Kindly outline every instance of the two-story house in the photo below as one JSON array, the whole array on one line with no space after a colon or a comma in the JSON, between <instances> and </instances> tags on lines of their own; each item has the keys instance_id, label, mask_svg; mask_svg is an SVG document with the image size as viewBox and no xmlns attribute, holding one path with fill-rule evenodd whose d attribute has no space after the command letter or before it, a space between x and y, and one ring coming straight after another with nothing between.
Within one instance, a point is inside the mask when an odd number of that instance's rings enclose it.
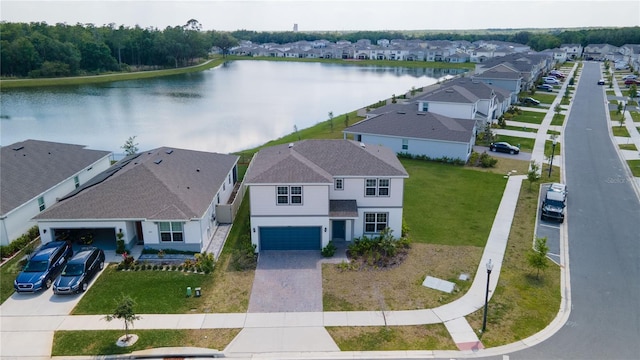
<instances>
[{"instance_id":1,"label":"two-story house","mask_svg":"<svg viewBox=\"0 0 640 360\"><path fill-rule=\"evenodd\" d=\"M260 150L253 158L244 179L250 199L251 240L257 251L270 250L319 250L328 245L329 241L349 241L362 236L375 236L388 227L396 238L401 236L402 224L404 181L408 174L392 150L381 145L365 144L350 140L304 140L297 142L270 147Z\"/></svg>"},{"instance_id":2,"label":"two-story house","mask_svg":"<svg viewBox=\"0 0 640 360\"><path fill-rule=\"evenodd\" d=\"M0 175L1 194L0 199L0 245L6 245L23 234L36 223L30 220L38 214L55 203L57 198L63 197L88 181L97 174L107 169L110 165L110 156L111 152L87 149L82 145L77 145L34 140L25 140L1 148Z\"/></svg>"},{"instance_id":3,"label":"two-story house","mask_svg":"<svg viewBox=\"0 0 640 360\"><path fill-rule=\"evenodd\" d=\"M236 193L238 156L165 147L161 147L127 157L94 178L35 217L39 227L42 241L46 243L67 234L81 231L90 233L104 250L115 250L117 234L121 233L128 250L138 244L157 249L170 249L199 252L208 250L214 234L220 223L231 223L234 215L232 207L241 199L242 192Z\"/></svg>"}]
</instances>

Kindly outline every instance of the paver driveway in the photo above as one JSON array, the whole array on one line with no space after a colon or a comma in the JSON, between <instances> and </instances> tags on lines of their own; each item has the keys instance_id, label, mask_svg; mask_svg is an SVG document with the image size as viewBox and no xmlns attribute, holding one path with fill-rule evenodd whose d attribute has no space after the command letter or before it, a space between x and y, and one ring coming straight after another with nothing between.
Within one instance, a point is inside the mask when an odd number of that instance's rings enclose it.
<instances>
[{"instance_id":1,"label":"paver driveway","mask_svg":"<svg viewBox=\"0 0 640 360\"><path fill-rule=\"evenodd\" d=\"M262 251L259 256L258 262L248 308L248 312L318 312L323 310L322 303L322 279L321 264L328 261L333 262L341 262L342 258L336 257L329 259L323 258L319 251Z\"/></svg>"}]
</instances>

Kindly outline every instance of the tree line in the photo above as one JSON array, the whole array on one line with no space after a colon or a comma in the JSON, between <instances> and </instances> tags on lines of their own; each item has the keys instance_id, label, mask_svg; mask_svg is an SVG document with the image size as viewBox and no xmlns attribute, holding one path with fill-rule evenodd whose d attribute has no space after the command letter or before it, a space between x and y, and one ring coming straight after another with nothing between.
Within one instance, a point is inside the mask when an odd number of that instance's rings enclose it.
<instances>
[{"instance_id":1,"label":"tree line","mask_svg":"<svg viewBox=\"0 0 640 360\"><path fill-rule=\"evenodd\" d=\"M56 77L86 75L110 72L185 67L193 64L199 59L207 57L212 48L216 46L226 51L238 42L226 33L211 31L202 31L200 23L192 18L185 25L169 27L162 29L117 26L113 24L97 27L92 24L81 24L71 25L63 24L49 25L43 22L35 23L0 23L0 75L4 77Z\"/></svg>"},{"instance_id":2,"label":"tree line","mask_svg":"<svg viewBox=\"0 0 640 360\"><path fill-rule=\"evenodd\" d=\"M458 40L476 41L481 40L497 40L525 44L538 51L559 46L565 43L576 43L581 45L607 43L618 46L630 43L637 43L640 38L640 27L568 30L560 31L521 31L509 33L488 32L482 33L444 33L418 34L414 32L385 31L327 32L262 32L239 30L231 32L205 31L197 20L191 19L186 24L165 29L117 26L113 23L99 27L92 24L69 25L60 23L51 26L43 22L21 23L0 22L0 77L55 77L87 75L109 72L171 68L188 66L207 56L215 46L225 54L242 39L257 43L275 43L282 44L305 40L310 41L323 39L334 42L344 39L353 43L361 39L368 39L374 42L381 39Z\"/></svg>"}]
</instances>

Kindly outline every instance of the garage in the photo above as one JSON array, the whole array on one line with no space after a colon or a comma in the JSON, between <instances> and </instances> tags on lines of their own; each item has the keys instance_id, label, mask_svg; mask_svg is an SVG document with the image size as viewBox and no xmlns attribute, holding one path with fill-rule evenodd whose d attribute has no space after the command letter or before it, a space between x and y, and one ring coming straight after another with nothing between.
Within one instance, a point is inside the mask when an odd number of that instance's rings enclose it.
<instances>
[{"instance_id":1,"label":"garage","mask_svg":"<svg viewBox=\"0 0 640 360\"><path fill-rule=\"evenodd\" d=\"M53 231L55 240L70 241L73 245L74 251L85 246L94 246L106 250L115 250L116 246L116 241L115 228L54 228Z\"/></svg>"},{"instance_id":2,"label":"garage","mask_svg":"<svg viewBox=\"0 0 640 360\"><path fill-rule=\"evenodd\" d=\"M259 227L260 250L321 250L321 227Z\"/></svg>"}]
</instances>

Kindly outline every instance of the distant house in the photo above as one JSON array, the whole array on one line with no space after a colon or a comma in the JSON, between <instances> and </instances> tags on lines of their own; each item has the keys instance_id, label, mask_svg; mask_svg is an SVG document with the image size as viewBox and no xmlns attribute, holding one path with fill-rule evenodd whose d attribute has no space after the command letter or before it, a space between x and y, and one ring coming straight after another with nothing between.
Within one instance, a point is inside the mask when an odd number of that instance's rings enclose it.
<instances>
[{"instance_id":1,"label":"distant house","mask_svg":"<svg viewBox=\"0 0 640 360\"><path fill-rule=\"evenodd\" d=\"M48 242L80 230L100 236L100 247L106 250L115 250L117 233L122 233L128 249L138 244L157 249L170 249L199 252L206 250L220 222L231 222L234 214L231 205L234 201L237 179L237 156L231 155L162 147L127 157L100 174L35 217L38 224L43 242Z\"/></svg>"},{"instance_id":2,"label":"distant house","mask_svg":"<svg viewBox=\"0 0 640 360\"><path fill-rule=\"evenodd\" d=\"M562 49L566 52L568 59L576 59L582 57L583 49L582 45L580 44L561 44L559 49Z\"/></svg>"},{"instance_id":3,"label":"distant house","mask_svg":"<svg viewBox=\"0 0 640 360\"><path fill-rule=\"evenodd\" d=\"M521 90L522 76L519 71L503 64L500 64L483 71L482 73L474 75L473 79L508 90L511 94L511 103L515 103L518 101L517 97Z\"/></svg>"},{"instance_id":4,"label":"distant house","mask_svg":"<svg viewBox=\"0 0 640 360\"><path fill-rule=\"evenodd\" d=\"M88 150L85 146L34 140L28 140L1 147L0 178L1 191L0 200L0 245L6 245L23 234L36 223L30 220L38 214L54 204L56 199L64 196L84 184L90 179L110 166L110 151Z\"/></svg>"},{"instance_id":5,"label":"distant house","mask_svg":"<svg viewBox=\"0 0 640 360\"><path fill-rule=\"evenodd\" d=\"M379 144L387 147L398 153L404 153L416 156L424 156L434 159L446 158L467 161L475 143L476 121L468 119L457 119L430 112L423 112L412 106L404 105L407 109L388 112L361 121L347 128L343 132L345 137L350 136L356 140L369 144Z\"/></svg>"},{"instance_id":6,"label":"distant house","mask_svg":"<svg viewBox=\"0 0 640 360\"><path fill-rule=\"evenodd\" d=\"M391 229L394 237L402 236L402 222L404 181L408 174L392 150L380 145L359 143L351 140L304 140L288 144L279 145L262 149L253 158L244 179L250 199L251 239L257 251L272 250L321 250L332 240L349 242L358 237L377 235L386 228Z\"/></svg>"},{"instance_id":7,"label":"distant house","mask_svg":"<svg viewBox=\"0 0 640 360\"><path fill-rule=\"evenodd\" d=\"M613 45L607 44L589 44L583 48L583 56L585 60L607 60L605 59L614 60L614 55L619 53L619 48Z\"/></svg>"}]
</instances>

